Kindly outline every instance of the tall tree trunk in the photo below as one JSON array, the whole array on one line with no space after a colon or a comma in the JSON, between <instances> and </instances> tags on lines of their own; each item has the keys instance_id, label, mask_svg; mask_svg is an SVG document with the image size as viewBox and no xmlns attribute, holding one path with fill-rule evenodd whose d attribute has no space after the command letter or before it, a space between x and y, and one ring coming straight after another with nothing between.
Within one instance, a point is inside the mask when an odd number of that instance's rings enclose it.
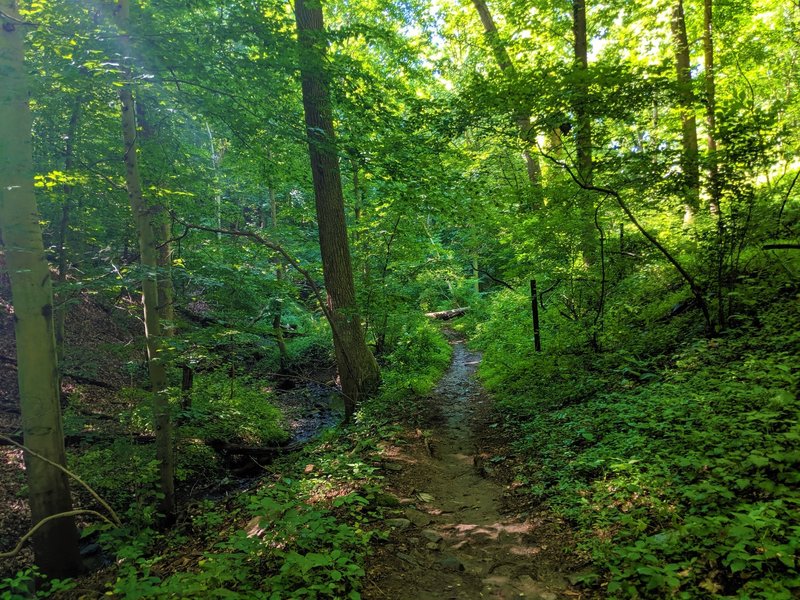
<instances>
[{"instance_id":1,"label":"tall tree trunk","mask_svg":"<svg viewBox=\"0 0 800 600\"><path fill-rule=\"evenodd\" d=\"M592 185L593 165L591 127L591 116L588 109L588 83L587 79L588 65L588 50L586 12L585 0L573 0L574 65L578 78L576 85L574 107L576 118L576 147L578 174L588 185Z\"/></svg>"},{"instance_id":2,"label":"tall tree trunk","mask_svg":"<svg viewBox=\"0 0 800 600\"><path fill-rule=\"evenodd\" d=\"M279 351L279 370L282 374L288 369L288 352L282 329L282 316L283 300L280 295L284 292L279 289L279 295L274 302L274 311L272 323L273 332ZM277 227L277 196L271 182L268 192L270 204L270 221L273 232ZM275 271L276 281L280 284L283 280L284 273L280 257L276 257L275 262Z\"/></svg>"},{"instance_id":3,"label":"tall tree trunk","mask_svg":"<svg viewBox=\"0 0 800 600\"><path fill-rule=\"evenodd\" d=\"M59 372L59 380L58 389L61 390L61 382L64 356L65 322L67 310L67 298L60 288L65 284L68 268L67 239L74 187L69 183L63 186L63 200L56 253L58 262L57 273L58 286L56 290L58 294L54 315L55 323L55 339ZM75 101L68 126L64 151L65 160L64 166L67 177L73 176L71 172L74 166L74 155L75 139L82 107L83 99L79 96Z\"/></svg>"},{"instance_id":4,"label":"tall tree trunk","mask_svg":"<svg viewBox=\"0 0 800 600\"><path fill-rule=\"evenodd\" d=\"M593 185L593 157L592 150L591 117L588 104L588 44L585 0L573 0L574 70L577 77L574 93L573 109L576 117L576 135L577 175L588 185ZM589 267L594 261L596 242L594 219L593 195L583 193L578 197L579 207L578 211L581 221L581 252L584 264Z\"/></svg>"},{"instance_id":5,"label":"tall tree trunk","mask_svg":"<svg viewBox=\"0 0 800 600\"><path fill-rule=\"evenodd\" d=\"M682 126L682 153L681 158L682 184L685 207L684 223L688 225L693 221L699 207L699 179L698 146L695 111L694 107L695 101L691 71L689 48L686 30L684 12L682 0L675 0L672 12L671 25L674 49L677 80L677 87Z\"/></svg>"},{"instance_id":6,"label":"tall tree trunk","mask_svg":"<svg viewBox=\"0 0 800 600\"><path fill-rule=\"evenodd\" d=\"M328 307L331 313L334 343L340 380L345 401L345 420L351 419L359 400L376 392L380 381L379 369L373 356L366 344L357 308L346 224L340 171L336 150L327 74L325 70L326 52L322 7L318 0L307 4L305 0L295 0L295 11L299 45L303 100L316 204L316 209L325 284L328 296Z\"/></svg>"},{"instance_id":7,"label":"tall tree trunk","mask_svg":"<svg viewBox=\"0 0 800 600\"><path fill-rule=\"evenodd\" d=\"M157 277L158 297L158 310L163 335L170 336L175 334L174 315L174 288L171 269L172 261L172 245L170 241L172 234L168 203L159 202L152 205L150 212L154 217L151 222L156 236L158 255L158 273ZM135 103L137 132L138 138L142 142L140 146L146 146L156 137L156 128L149 117L147 107L139 100Z\"/></svg>"},{"instance_id":8,"label":"tall tree trunk","mask_svg":"<svg viewBox=\"0 0 800 600\"><path fill-rule=\"evenodd\" d=\"M4 74L0 94L0 121L2 128L0 139L0 229L10 281L14 314L19 388L24 443L28 448L56 464L65 466L66 462L59 400L58 373L54 332L52 283L43 244L39 217L34 194L31 133L32 121L28 103L28 87L24 62L24 28L14 0L0 0L0 73ZM36 565L48 576L61 578L77 574L81 566L76 525L73 517L59 517L48 522L34 534L33 542ZM68 479L63 471L26 452L25 457L29 501L33 523L38 523L48 517L72 510Z\"/></svg>"},{"instance_id":9,"label":"tall tree trunk","mask_svg":"<svg viewBox=\"0 0 800 600\"><path fill-rule=\"evenodd\" d=\"M212 163L212 167L214 172L215 200L215 219L217 229L221 229L222 225L221 220L221 212L222 198L218 173L223 151L221 146L218 151L215 146L213 134L208 123L206 123L206 127L210 145ZM219 232L217 235L218 239L222 236Z\"/></svg>"},{"instance_id":10,"label":"tall tree trunk","mask_svg":"<svg viewBox=\"0 0 800 600\"><path fill-rule=\"evenodd\" d=\"M151 216L152 212L143 196L137 151L136 113L133 92L129 82L125 81L119 89L121 108L126 188L137 230L143 276L142 280L144 323L150 381L153 398L157 459L159 464L161 499L159 503L159 509L166 522L170 522L175 516L175 498L174 483L175 465L171 424L167 392L167 375L159 312L158 275L158 254ZM129 19L129 0L119 0L115 15L124 43Z\"/></svg>"},{"instance_id":11,"label":"tall tree trunk","mask_svg":"<svg viewBox=\"0 0 800 600\"><path fill-rule=\"evenodd\" d=\"M715 75L713 29L713 0L704 0L704 30L703 37L705 72L706 116L708 164L709 175L708 179L709 207L711 214L720 216L720 187L716 135L716 98Z\"/></svg>"},{"instance_id":12,"label":"tall tree trunk","mask_svg":"<svg viewBox=\"0 0 800 600\"><path fill-rule=\"evenodd\" d=\"M472 0L484 28L484 35L498 65L506 77L512 80L516 79L516 70L505 46L500 37L493 19L485 0ZM537 188L541 185L542 173L538 158L532 154L530 148L535 142L536 133L530 121L530 115L521 111L513 117L518 128L520 137L526 145L523 154L526 164L526 169L530 183Z\"/></svg>"}]
</instances>

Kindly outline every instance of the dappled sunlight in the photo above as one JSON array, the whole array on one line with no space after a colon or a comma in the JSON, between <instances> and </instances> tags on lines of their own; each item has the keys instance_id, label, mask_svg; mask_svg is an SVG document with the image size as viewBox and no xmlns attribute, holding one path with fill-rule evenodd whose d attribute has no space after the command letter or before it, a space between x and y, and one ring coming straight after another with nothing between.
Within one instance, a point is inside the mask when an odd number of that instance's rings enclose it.
<instances>
[{"instance_id":1,"label":"dappled sunlight","mask_svg":"<svg viewBox=\"0 0 800 600\"><path fill-rule=\"evenodd\" d=\"M441 534L455 549L472 544L484 544L488 542L498 542L502 543L515 542L514 547L518 546L518 551L514 554L529 555L523 543L523 536L531 533L536 526L527 522L496 522L490 525L461 522L463 523L448 524L441 528Z\"/></svg>"}]
</instances>

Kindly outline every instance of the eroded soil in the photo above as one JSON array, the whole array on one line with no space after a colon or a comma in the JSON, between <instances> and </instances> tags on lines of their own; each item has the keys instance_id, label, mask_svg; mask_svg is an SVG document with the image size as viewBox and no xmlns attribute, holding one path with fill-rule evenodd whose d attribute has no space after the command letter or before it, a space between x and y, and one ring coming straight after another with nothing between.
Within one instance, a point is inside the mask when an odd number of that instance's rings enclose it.
<instances>
[{"instance_id":1,"label":"eroded soil","mask_svg":"<svg viewBox=\"0 0 800 600\"><path fill-rule=\"evenodd\" d=\"M581 597L566 581L578 562L569 553L568 535L562 533L552 519L515 501L514 487L487 476L485 444L491 443L485 427L490 401L473 377L481 356L466 349L462 340L451 339L454 352L451 366L437 388L431 402L432 431L418 430L394 447L386 449L389 490L395 493L404 507L397 511L397 518L386 520L392 531L390 539L370 561L363 597L370 600L384 598L417 600L490 598L495 599L524 598L550 600Z\"/></svg>"}]
</instances>

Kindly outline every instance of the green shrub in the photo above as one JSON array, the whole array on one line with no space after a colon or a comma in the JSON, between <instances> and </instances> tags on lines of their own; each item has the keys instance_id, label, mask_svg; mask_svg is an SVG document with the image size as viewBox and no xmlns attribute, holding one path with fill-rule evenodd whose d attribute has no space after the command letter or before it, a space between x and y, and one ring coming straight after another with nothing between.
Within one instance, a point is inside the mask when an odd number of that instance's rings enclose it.
<instances>
[{"instance_id":1,"label":"green shrub","mask_svg":"<svg viewBox=\"0 0 800 600\"><path fill-rule=\"evenodd\" d=\"M767 305L752 316L760 328L732 330L725 336L711 341L694 337L697 327L679 318L665 324L655 320L675 298L661 298L650 308L641 331L636 327L643 314L614 316L603 345L620 349L597 354L551 330L545 353L534 353L522 317L524 298L504 291L492 301L487 322L479 326L477 340L485 352L481 373L516 436L515 450L526 459L517 476L526 491L577 525L582 548L600 570L593 584L604 584L604 594L614 598L703 598L707 597L792 598L800 591L800 572L796 558L800 549L800 432L796 350L800 341L800 310Z\"/></svg>"},{"instance_id":2,"label":"green shrub","mask_svg":"<svg viewBox=\"0 0 800 600\"><path fill-rule=\"evenodd\" d=\"M216 372L200 375L195 379L191 408L182 414L187 423L181 427L180 432L183 437L211 440L239 441L244 443L266 445L279 443L286 440L288 435L282 425L282 414L269 400L270 392L257 382L244 377L231 378L226 374Z\"/></svg>"}]
</instances>

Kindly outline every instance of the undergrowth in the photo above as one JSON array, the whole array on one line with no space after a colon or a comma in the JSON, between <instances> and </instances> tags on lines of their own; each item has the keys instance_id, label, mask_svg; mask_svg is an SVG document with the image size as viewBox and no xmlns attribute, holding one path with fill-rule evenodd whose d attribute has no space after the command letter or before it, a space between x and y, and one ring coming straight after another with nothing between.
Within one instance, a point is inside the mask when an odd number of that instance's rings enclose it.
<instances>
[{"instance_id":1,"label":"undergrowth","mask_svg":"<svg viewBox=\"0 0 800 600\"><path fill-rule=\"evenodd\" d=\"M225 498L199 500L184 508L177 527L166 534L155 529L155 514L141 511L147 503L135 502L126 510L123 527L94 526L83 531L85 536L96 536L105 552L114 558L113 574L101 593L126 600L157 598L208 599L359 599L364 561L373 540L385 538L384 517L387 495L382 491L379 464L381 442L394 437L399 431L393 417L409 406L415 396L430 393L449 363L450 345L428 320L418 319L405 324L394 351L384 359L383 385L379 396L364 406L355 424L343 429L328 430L316 441L268 467L258 487ZM194 399L192 427L222 428L215 420L229 418L227 411L243 410L250 396L230 382L211 378ZM86 454L78 470L95 471L102 490L104 477L109 489L126 486L121 469L114 474L100 468L99 463L109 463L111 456ZM21 573L13 580L0 581L0 597L16 598L14 590L28 589L33 577ZM224 403L225 411L214 406L233 389L241 404ZM74 582L57 582L67 590ZM155 469L154 463L145 463L142 468Z\"/></svg>"},{"instance_id":2,"label":"undergrowth","mask_svg":"<svg viewBox=\"0 0 800 600\"><path fill-rule=\"evenodd\" d=\"M606 337L607 350L598 354L575 343L574 332L548 330L546 353L533 352L524 296L504 292L489 306L488 320L478 327L477 343L485 352L480 374L506 418L524 462L517 475L518 484L546 506L571 520L579 531L581 549L596 567L583 583L606 598L793 598L800 590L797 554L800 547L800 439L797 349L800 345L800 312L793 292L789 290L748 317L748 323L710 340L696 336L691 313L667 322L635 324L630 320L623 338Z\"/></svg>"}]
</instances>

